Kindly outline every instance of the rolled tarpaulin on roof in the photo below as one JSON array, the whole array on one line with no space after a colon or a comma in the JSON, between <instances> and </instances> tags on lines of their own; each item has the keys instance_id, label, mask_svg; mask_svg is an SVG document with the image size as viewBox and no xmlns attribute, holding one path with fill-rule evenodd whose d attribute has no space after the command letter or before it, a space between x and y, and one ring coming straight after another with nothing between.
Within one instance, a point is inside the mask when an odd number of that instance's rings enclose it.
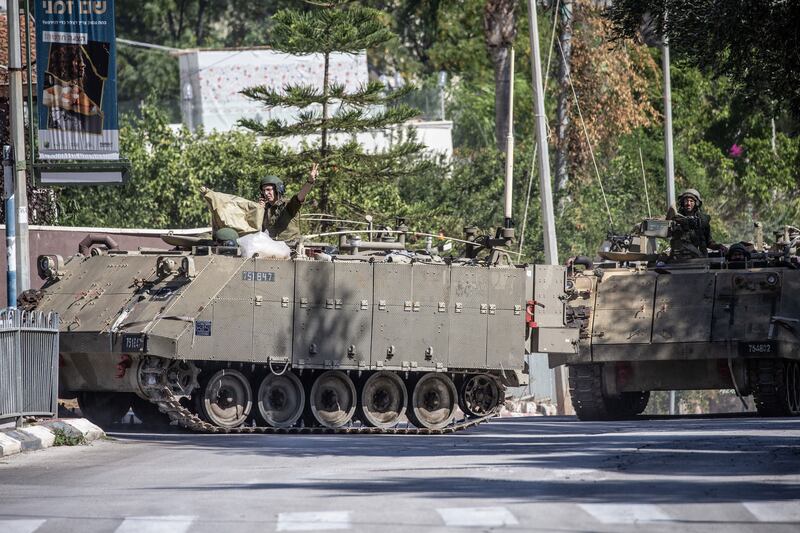
<instances>
[{"instance_id":1,"label":"rolled tarpaulin on roof","mask_svg":"<svg viewBox=\"0 0 800 533\"><path fill-rule=\"evenodd\" d=\"M212 218L212 228L214 233L219 229L225 227L235 229L240 236L260 231L264 215L264 207L258 203L238 196L208 190L202 195L210 207Z\"/></svg>"}]
</instances>

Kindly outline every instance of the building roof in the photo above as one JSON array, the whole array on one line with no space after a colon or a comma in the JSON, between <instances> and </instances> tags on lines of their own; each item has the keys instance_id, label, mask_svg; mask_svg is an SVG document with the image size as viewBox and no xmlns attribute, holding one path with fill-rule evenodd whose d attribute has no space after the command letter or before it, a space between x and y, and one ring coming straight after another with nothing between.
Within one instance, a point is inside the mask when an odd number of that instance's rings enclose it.
<instances>
[{"instance_id":1,"label":"building roof","mask_svg":"<svg viewBox=\"0 0 800 533\"><path fill-rule=\"evenodd\" d=\"M8 28L7 13L0 13L0 95L4 96L7 94L8 78ZM31 50L31 57L33 70L32 76L35 86L36 80L36 71L35 22L32 18L30 22ZM20 18L21 51L23 68L26 65L25 19L24 13ZM27 85L27 72L25 68L23 71L23 84Z\"/></svg>"}]
</instances>

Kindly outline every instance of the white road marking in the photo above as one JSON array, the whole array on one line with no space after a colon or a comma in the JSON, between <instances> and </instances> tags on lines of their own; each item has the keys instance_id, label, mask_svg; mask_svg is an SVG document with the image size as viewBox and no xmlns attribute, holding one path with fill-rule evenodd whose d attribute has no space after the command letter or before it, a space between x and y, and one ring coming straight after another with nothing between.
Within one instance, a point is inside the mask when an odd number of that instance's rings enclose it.
<instances>
[{"instance_id":1,"label":"white road marking","mask_svg":"<svg viewBox=\"0 0 800 533\"><path fill-rule=\"evenodd\" d=\"M743 502L744 507L761 522L800 522L800 500L788 500L786 501L754 502Z\"/></svg>"},{"instance_id":2,"label":"white road marking","mask_svg":"<svg viewBox=\"0 0 800 533\"><path fill-rule=\"evenodd\" d=\"M0 530L4 533L32 533L40 527L46 521L42 519L13 519L9 520L0 520Z\"/></svg>"},{"instance_id":3,"label":"white road marking","mask_svg":"<svg viewBox=\"0 0 800 533\"><path fill-rule=\"evenodd\" d=\"M669 516L662 511L658 506L650 504L579 504L581 508L603 524L635 524L643 522L670 521Z\"/></svg>"},{"instance_id":4,"label":"white road marking","mask_svg":"<svg viewBox=\"0 0 800 533\"><path fill-rule=\"evenodd\" d=\"M116 530L116 533L186 533L194 520L194 516L143 516L141 517L127 517Z\"/></svg>"},{"instance_id":5,"label":"white road marking","mask_svg":"<svg viewBox=\"0 0 800 533\"><path fill-rule=\"evenodd\" d=\"M500 527L510 525L518 525L518 521L510 511L504 507L479 507L475 508L450 508L436 509L448 527Z\"/></svg>"},{"instance_id":6,"label":"white road marking","mask_svg":"<svg viewBox=\"0 0 800 533\"><path fill-rule=\"evenodd\" d=\"M351 528L349 511L336 511L332 512L302 512L280 513L278 517L277 531L310 531L333 530L342 530Z\"/></svg>"}]
</instances>

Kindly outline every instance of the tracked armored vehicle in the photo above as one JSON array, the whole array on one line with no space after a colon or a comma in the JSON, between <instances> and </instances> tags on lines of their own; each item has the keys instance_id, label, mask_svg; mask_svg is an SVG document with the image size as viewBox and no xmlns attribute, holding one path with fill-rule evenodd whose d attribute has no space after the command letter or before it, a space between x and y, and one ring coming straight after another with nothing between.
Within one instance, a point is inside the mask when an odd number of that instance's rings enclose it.
<instances>
[{"instance_id":1,"label":"tracked armored vehicle","mask_svg":"<svg viewBox=\"0 0 800 533\"><path fill-rule=\"evenodd\" d=\"M91 253L71 257L41 256L38 262L39 275L46 279L38 306L61 315L61 390L77 394L83 412L105 424L122 416L130 406L143 421L166 420L199 431L336 431L445 432L466 427L494 414L503 401L505 386L520 384L526 338L525 308L533 292L532 267L512 265L495 251L487 258L443 259L430 254L406 252L402 242L370 243L342 238L341 254L316 254L309 249L299 250L295 258L283 260L241 257L239 247L189 244L174 250L108 251L95 247ZM407 418L416 428L398 429L398 423ZM467 418L453 422L459 407Z\"/></svg>"},{"instance_id":2,"label":"tracked armored vehicle","mask_svg":"<svg viewBox=\"0 0 800 533\"><path fill-rule=\"evenodd\" d=\"M775 244L767 249L758 230L754 249L735 258L715 257L670 263L656 253L655 239L669 237L670 223L664 220L646 220L635 233L610 240L602 253L599 264L582 257L568 267L549 267L549 281L537 276L536 299L547 306L536 310L538 350L549 354L550 366L567 365L569 369L569 388L576 413L581 420L605 420L631 417L644 411L651 391L691 389L734 389L742 396L752 394L759 414L767 416L797 416L800 412L800 262L798 258L799 230L788 226L776 234Z\"/></svg>"}]
</instances>

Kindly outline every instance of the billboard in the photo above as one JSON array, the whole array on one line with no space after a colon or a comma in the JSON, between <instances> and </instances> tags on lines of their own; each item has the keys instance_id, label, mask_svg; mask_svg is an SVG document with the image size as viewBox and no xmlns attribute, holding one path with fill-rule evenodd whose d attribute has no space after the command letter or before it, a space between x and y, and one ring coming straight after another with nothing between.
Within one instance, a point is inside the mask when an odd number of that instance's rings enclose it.
<instances>
[{"instance_id":1,"label":"billboard","mask_svg":"<svg viewBox=\"0 0 800 533\"><path fill-rule=\"evenodd\" d=\"M119 133L116 96L116 72L114 10L113 0L36 0L37 95L39 127L39 158L43 160L115 160L119 158Z\"/></svg>"}]
</instances>

